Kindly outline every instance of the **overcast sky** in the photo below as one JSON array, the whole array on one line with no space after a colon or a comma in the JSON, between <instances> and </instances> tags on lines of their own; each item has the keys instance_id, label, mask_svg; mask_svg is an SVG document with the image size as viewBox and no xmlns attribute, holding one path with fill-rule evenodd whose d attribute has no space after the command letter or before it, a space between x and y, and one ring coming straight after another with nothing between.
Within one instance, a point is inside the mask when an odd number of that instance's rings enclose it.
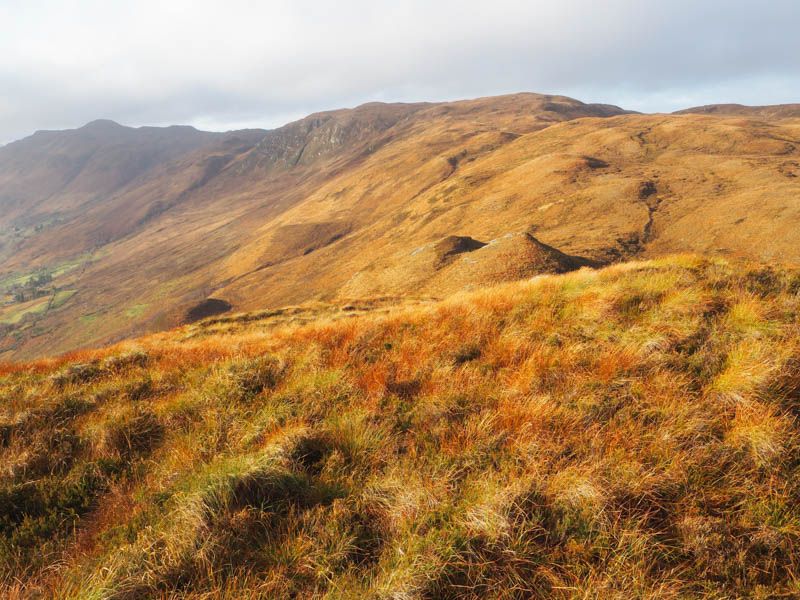
<instances>
[{"instance_id":1,"label":"overcast sky","mask_svg":"<svg viewBox=\"0 0 800 600\"><path fill-rule=\"evenodd\" d=\"M670 111L696 105L727 102L766 104L800 102L800 0L391 0L0 0L0 144L25 136L36 130L76 127L96 118L109 118L128 125L191 124L203 129L222 130L246 127L274 127L314 111L353 106L369 101L449 100L524 91L566 94L587 102L606 102L646 112Z\"/></svg>"}]
</instances>

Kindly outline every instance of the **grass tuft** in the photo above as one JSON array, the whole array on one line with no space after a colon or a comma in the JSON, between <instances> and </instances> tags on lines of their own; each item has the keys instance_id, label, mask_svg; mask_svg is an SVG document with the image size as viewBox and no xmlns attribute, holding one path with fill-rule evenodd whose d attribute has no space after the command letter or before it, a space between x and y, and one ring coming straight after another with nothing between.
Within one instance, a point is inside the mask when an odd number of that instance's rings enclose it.
<instances>
[{"instance_id":1,"label":"grass tuft","mask_svg":"<svg viewBox=\"0 0 800 600\"><path fill-rule=\"evenodd\" d=\"M800 388L797 272L687 255L512 283L384 311L315 308L317 317L293 321L295 310L217 318L110 348L24 364L2 365L0 384L0 597L57 599L382 598L386 599L777 598L800 595L800 485L798 479Z\"/></svg>"}]
</instances>

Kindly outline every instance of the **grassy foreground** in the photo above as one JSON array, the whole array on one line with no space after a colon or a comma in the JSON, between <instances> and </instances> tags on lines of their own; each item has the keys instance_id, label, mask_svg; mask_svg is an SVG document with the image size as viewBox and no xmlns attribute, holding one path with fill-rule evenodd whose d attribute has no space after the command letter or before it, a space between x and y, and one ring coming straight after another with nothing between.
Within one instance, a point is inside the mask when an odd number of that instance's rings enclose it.
<instances>
[{"instance_id":1,"label":"grassy foreground","mask_svg":"<svg viewBox=\"0 0 800 600\"><path fill-rule=\"evenodd\" d=\"M443 302L300 325L271 326L257 319L230 319L185 328L103 350L3 368L0 372L0 593L3 598L133 599L138 598L380 598L395 599L504 598L771 598L800 596L800 429L795 418L800 408L800 272L682 256L509 284L453 297Z\"/></svg>"}]
</instances>

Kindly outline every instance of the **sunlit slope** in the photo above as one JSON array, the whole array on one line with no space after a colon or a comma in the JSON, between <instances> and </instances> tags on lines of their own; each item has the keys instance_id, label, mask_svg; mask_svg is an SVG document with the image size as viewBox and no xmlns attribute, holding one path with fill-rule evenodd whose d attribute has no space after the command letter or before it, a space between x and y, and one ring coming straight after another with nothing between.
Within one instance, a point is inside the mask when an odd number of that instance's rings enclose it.
<instances>
[{"instance_id":1,"label":"sunlit slope","mask_svg":"<svg viewBox=\"0 0 800 600\"><path fill-rule=\"evenodd\" d=\"M225 316L102 350L7 367L0 378L0 570L4 597L71 598L652 598L794 597L799 594L798 386L800 271L682 256L548 276L457 295L439 303L398 304L390 299Z\"/></svg>"},{"instance_id":2,"label":"sunlit slope","mask_svg":"<svg viewBox=\"0 0 800 600\"><path fill-rule=\"evenodd\" d=\"M355 207L370 206L369 227L343 226L343 238L303 256L261 269L226 286L222 291L244 307L254 302L286 303L309 289L345 294L360 277L381 278L387 269L414 271L419 247L435 244L450 235L469 236L484 243L522 232L531 232L541 241L569 253L603 261L686 249L794 261L798 259L798 166L796 145L800 128L797 121L774 123L699 116L626 115L605 119L578 119L520 136L471 160L469 151L456 142L448 153L455 167L439 157L440 179L421 191L402 189L402 179L380 177L393 164L391 156L379 154L359 170L360 178L337 177L320 192L287 213L286 219L295 222L326 220L333 222L350 199ZM361 187L351 191L347 184L381 186L381 191L372 197ZM284 233L277 228L267 244ZM397 173L417 171L408 166ZM299 228L284 235L298 235ZM407 278L416 287L416 277Z\"/></svg>"},{"instance_id":3,"label":"sunlit slope","mask_svg":"<svg viewBox=\"0 0 800 600\"><path fill-rule=\"evenodd\" d=\"M674 114L706 114L774 119L795 118L800 118L800 104L791 104L764 106L746 106L738 104L713 104L704 106L690 108L678 111Z\"/></svg>"},{"instance_id":4,"label":"sunlit slope","mask_svg":"<svg viewBox=\"0 0 800 600\"><path fill-rule=\"evenodd\" d=\"M178 324L192 305L212 296L230 302L236 310L251 310L317 300L357 298L366 295L446 295L458 290L546 272L530 244L544 244L571 257L595 264L687 250L793 263L798 260L799 121L789 107L768 107L762 111L729 108L717 114L657 115L628 114L615 107L585 104L564 97L521 94L442 104L369 104L350 111L323 112L270 132L234 132L161 165L129 184L108 203L96 204L84 218L51 226L24 239L3 266L11 280L42 266L65 270L54 283L60 290L77 292L59 307L11 304L0 317L0 328L14 328L1 342L6 357L30 357L87 345L95 345ZM487 245L459 256L457 265L426 262L432 248L455 235ZM96 240L99 230L106 232L99 246L85 241L73 248L71 240Z\"/></svg>"},{"instance_id":5,"label":"sunlit slope","mask_svg":"<svg viewBox=\"0 0 800 600\"><path fill-rule=\"evenodd\" d=\"M24 321L1 342L6 356L29 356L98 343L179 322L188 303L200 301L218 288L270 265L286 262L335 236L370 226L375 217L397 207L379 202L382 192L394 189L396 204L404 191L414 195L440 178L441 164L451 170L445 153L455 140L472 140L484 152L514 136L563 120L582 116L620 114L623 110L602 105L588 105L567 98L526 94L446 104L368 104L352 111L323 112L270 132L245 131L216 136L200 149L157 164L109 195L98 194L101 201L85 202L71 219L43 219L21 234L10 228L13 252L0 269L4 285L36 272L62 270L65 263L74 266L55 282L59 288L79 291L61 310L48 310ZM314 223L297 222L286 212L305 201L332 180L345 175L360 180L359 170L384 148L403 140L393 161L380 176L383 185L364 197L365 191L356 187L345 199L336 218L314 208ZM310 287L292 273L293 288L280 294L291 303L330 293L321 287ZM34 137L6 148L0 160L13 174L20 156L9 157L15 147L35 145ZM0 328L11 323L29 306L15 305L0 320ZM103 128L121 129L128 136L137 131L102 122ZM55 214L60 196L56 194L47 204ZM257 307L271 304L268 298L251 298ZM75 144L85 144L83 130L77 130ZM260 295L274 283L263 280ZM103 156L105 148L100 144L93 155ZM331 233L319 240L318 231Z\"/></svg>"}]
</instances>

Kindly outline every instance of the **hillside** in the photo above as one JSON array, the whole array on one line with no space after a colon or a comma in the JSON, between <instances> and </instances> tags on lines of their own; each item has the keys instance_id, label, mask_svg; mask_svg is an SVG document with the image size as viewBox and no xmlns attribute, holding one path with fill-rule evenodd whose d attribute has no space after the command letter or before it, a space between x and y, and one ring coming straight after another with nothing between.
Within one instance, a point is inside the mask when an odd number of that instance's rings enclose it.
<instances>
[{"instance_id":1,"label":"hillside","mask_svg":"<svg viewBox=\"0 0 800 600\"><path fill-rule=\"evenodd\" d=\"M441 297L463 288L490 285L549 271L557 261L540 260L539 244L569 257L573 264L601 264L687 251L790 263L800 261L800 215L796 201L800 188L800 121L793 107L691 109L693 114L643 115L557 96L521 94L448 103L377 104L317 114L275 130L204 134L185 128L131 130L103 121L72 132L40 133L0 149L0 206L9 208L0 233L5 245L0 261L0 359L23 359L112 342L184 323L191 309L210 298L229 303L234 311L250 311L314 301L346 301L366 296ZM481 246L445 264L436 261L434 248L453 238L470 238Z\"/></svg>"},{"instance_id":2,"label":"hillside","mask_svg":"<svg viewBox=\"0 0 800 600\"><path fill-rule=\"evenodd\" d=\"M800 104L773 105L771 106L746 106L738 104L715 104L691 108L678 111L674 114L709 114L731 116L750 117L774 119L793 118L800 118Z\"/></svg>"},{"instance_id":3,"label":"hillside","mask_svg":"<svg viewBox=\"0 0 800 600\"><path fill-rule=\"evenodd\" d=\"M96 203L107 202L115 193L153 168L202 147L220 136L186 127L155 128L147 127L136 129L125 127L108 120L98 120L74 131L40 131L25 139L0 148L0 203L4 209L0 218L0 227L16 226L19 230L36 225L50 225L71 220L79 209L84 210ZM6 247L10 240L4 239Z\"/></svg>"},{"instance_id":4,"label":"hillside","mask_svg":"<svg viewBox=\"0 0 800 600\"><path fill-rule=\"evenodd\" d=\"M786 598L800 595L798 444L800 271L687 255L548 276L458 294L440 302L385 298L353 303L316 303L279 310L222 316L100 350L4 367L0 379L0 568L3 598L391 598L395 599L498 598ZM472 247L467 241L451 240L445 249Z\"/></svg>"}]
</instances>

